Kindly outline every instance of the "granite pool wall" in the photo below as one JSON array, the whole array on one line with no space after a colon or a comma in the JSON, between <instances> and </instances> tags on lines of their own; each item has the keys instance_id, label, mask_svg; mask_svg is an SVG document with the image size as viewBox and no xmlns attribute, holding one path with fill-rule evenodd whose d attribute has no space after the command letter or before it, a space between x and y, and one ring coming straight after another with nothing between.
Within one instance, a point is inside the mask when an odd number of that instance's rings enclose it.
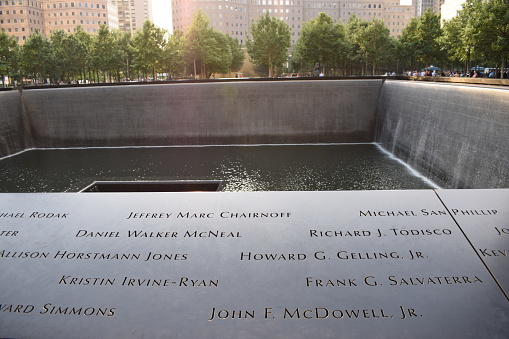
<instances>
[{"instance_id":1,"label":"granite pool wall","mask_svg":"<svg viewBox=\"0 0 509 339\"><path fill-rule=\"evenodd\" d=\"M34 147L147 146L160 145L245 144L348 142L371 142L375 135L377 107L382 81L378 80L365 81L354 80L350 81L292 81L280 82L198 83L49 89L45 90L25 90L21 95Z\"/></svg>"},{"instance_id":2,"label":"granite pool wall","mask_svg":"<svg viewBox=\"0 0 509 339\"><path fill-rule=\"evenodd\" d=\"M370 79L364 80L249 81L235 82L182 83L143 85L55 88L0 92L0 157L11 155L28 148L43 148L243 144L340 143L375 142L441 186L451 188L488 188L509 187L509 90L505 87L490 87L414 82L395 80Z\"/></svg>"}]
</instances>

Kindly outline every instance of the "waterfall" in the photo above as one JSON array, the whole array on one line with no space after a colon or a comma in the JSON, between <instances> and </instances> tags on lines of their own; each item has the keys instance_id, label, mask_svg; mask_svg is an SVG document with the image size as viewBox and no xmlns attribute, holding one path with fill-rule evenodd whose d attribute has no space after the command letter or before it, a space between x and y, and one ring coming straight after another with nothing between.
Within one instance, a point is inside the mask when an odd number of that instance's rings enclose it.
<instances>
[{"instance_id":1,"label":"waterfall","mask_svg":"<svg viewBox=\"0 0 509 339\"><path fill-rule=\"evenodd\" d=\"M378 113L379 117L376 140L381 146L443 188L505 188L509 186L509 93L506 89L401 81L388 81L383 84Z\"/></svg>"}]
</instances>

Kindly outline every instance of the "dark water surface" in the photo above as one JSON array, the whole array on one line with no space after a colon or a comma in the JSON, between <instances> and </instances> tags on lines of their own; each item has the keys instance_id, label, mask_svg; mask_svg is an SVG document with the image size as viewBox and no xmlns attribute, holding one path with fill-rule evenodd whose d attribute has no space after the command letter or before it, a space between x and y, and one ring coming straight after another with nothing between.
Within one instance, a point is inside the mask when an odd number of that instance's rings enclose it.
<instances>
[{"instance_id":1,"label":"dark water surface","mask_svg":"<svg viewBox=\"0 0 509 339\"><path fill-rule=\"evenodd\" d=\"M345 144L343 145L287 145L168 147L146 148L112 148L31 150L0 160L0 171L1 175L0 192L77 192L96 181L210 180L222 180L221 191L306 191L427 189L433 187L425 179L415 174L374 144Z\"/></svg>"}]
</instances>

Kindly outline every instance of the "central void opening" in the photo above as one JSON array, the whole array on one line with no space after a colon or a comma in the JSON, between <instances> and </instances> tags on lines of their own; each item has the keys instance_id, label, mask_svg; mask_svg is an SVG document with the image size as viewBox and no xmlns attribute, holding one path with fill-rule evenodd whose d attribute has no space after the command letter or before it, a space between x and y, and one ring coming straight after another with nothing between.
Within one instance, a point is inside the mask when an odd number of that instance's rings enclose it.
<instances>
[{"instance_id":1,"label":"central void opening","mask_svg":"<svg viewBox=\"0 0 509 339\"><path fill-rule=\"evenodd\" d=\"M208 190L231 191L307 191L427 189L436 187L373 143L361 144L313 144L291 145L193 146L117 148L41 149L29 150L11 157L0 159L0 172L2 176L0 183L0 192L10 193L19 192L79 192L86 188L100 192L107 191L185 191ZM217 187L212 186L203 187L203 181L222 183Z\"/></svg>"},{"instance_id":2,"label":"central void opening","mask_svg":"<svg viewBox=\"0 0 509 339\"><path fill-rule=\"evenodd\" d=\"M218 191L221 183L221 181L121 181L119 182L112 181L108 182L96 182L82 190L81 192L86 193L117 192L203 192L212 191L210 192Z\"/></svg>"}]
</instances>

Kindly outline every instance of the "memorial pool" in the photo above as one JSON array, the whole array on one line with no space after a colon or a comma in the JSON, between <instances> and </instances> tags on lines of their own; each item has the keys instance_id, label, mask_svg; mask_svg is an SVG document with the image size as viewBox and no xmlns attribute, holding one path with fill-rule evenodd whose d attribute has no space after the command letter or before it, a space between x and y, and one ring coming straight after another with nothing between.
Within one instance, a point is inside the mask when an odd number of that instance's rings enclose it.
<instances>
[{"instance_id":1,"label":"memorial pool","mask_svg":"<svg viewBox=\"0 0 509 339\"><path fill-rule=\"evenodd\" d=\"M8 193L19 192L77 192L97 181L221 180L220 191L308 191L428 189L436 186L384 151L376 143L356 144L270 145L242 146L191 146L169 147L107 148L53 149L33 149L0 160L1 181L0 192Z\"/></svg>"}]
</instances>

